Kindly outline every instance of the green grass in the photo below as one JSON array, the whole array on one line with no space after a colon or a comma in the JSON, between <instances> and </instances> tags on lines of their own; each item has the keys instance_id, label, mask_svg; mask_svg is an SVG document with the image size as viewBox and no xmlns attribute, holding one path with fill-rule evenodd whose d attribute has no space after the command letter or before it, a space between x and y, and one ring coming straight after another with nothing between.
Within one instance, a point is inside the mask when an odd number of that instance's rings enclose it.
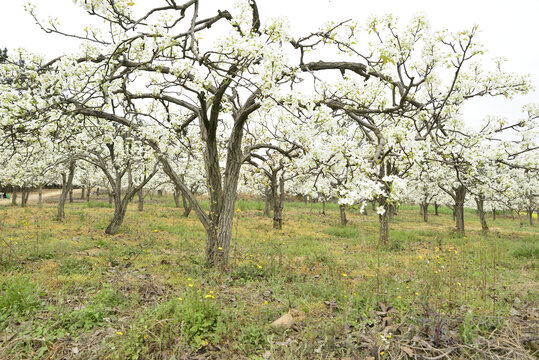
<instances>
[{"instance_id":1,"label":"green grass","mask_svg":"<svg viewBox=\"0 0 539 360\"><path fill-rule=\"evenodd\" d=\"M379 245L377 216L368 208L368 216L360 215L358 209L347 209L348 226L340 226L338 204L326 203L326 215L321 214L321 203L305 204L301 201L285 202L283 231L272 230L272 218L263 216L264 201L238 200L229 268L225 274L204 265L205 231L194 213L185 219L182 208L175 208L171 196L165 196L146 201L144 212L136 212L136 203L131 204L120 233L112 237L102 233L113 213L105 199L67 205L65 222L52 221L56 209L50 204L42 209L5 207L0 240L0 339L11 339L0 346L0 359L30 359L70 358L74 347L79 349L81 358L156 359L192 356L238 359L260 359L268 350L275 359L364 358L377 354L379 359L406 358L399 345L416 346L409 342L415 337L440 349L458 344L469 344L459 355L463 358L477 358L482 354L473 350L477 341L510 335L516 309L520 326L526 323L528 309L537 307L539 276L537 270L539 227L520 226L518 221L500 216L495 222L490 215L487 220L491 230L484 234L473 210L465 211L466 237L455 235L450 209L441 207L439 217L429 213L429 223L424 223L417 206L401 205L394 222L390 226L390 244ZM269 324L290 310L298 320L293 330L273 331ZM390 323L404 325L387 340ZM425 352L417 356L436 357L438 352Z\"/></svg>"}]
</instances>

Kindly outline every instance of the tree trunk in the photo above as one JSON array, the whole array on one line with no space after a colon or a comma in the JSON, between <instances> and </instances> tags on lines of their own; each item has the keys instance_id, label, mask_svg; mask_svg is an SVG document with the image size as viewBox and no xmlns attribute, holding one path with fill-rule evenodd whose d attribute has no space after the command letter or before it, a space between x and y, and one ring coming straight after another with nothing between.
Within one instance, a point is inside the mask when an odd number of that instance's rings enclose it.
<instances>
[{"instance_id":1,"label":"tree trunk","mask_svg":"<svg viewBox=\"0 0 539 360\"><path fill-rule=\"evenodd\" d=\"M394 217L396 213L396 210L395 205L391 204L389 204L388 209L388 220L390 223L394 223Z\"/></svg>"},{"instance_id":2,"label":"tree trunk","mask_svg":"<svg viewBox=\"0 0 539 360\"><path fill-rule=\"evenodd\" d=\"M85 193L86 187L83 186L81 189L81 195L80 200L84 200L85 198Z\"/></svg>"},{"instance_id":3,"label":"tree trunk","mask_svg":"<svg viewBox=\"0 0 539 360\"><path fill-rule=\"evenodd\" d=\"M69 202L72 203L74 202L73 195L73 189L72 186L69 190Z\"/></svg>"},{"instance_id":4,"label":"tree trunk","mask_svg":"<svg viewBox=\"0 0 539 360\"><path fill-rule=\"evenodd\" d=\"M371 207L372 211L376 211L376 202L373 200L371 203Z\"/></svg>"},{"instance_id":5,"label":"tree trunk","mask_svg":"<svg viewBox=\"0 0 539 360\"><path fill-rule=\"evenodd\" d=\"M324 198L322 201L322 214L325 215L326 213L326 202Z\"/></svg>"},{"instance_id":6,"label":"tree trunk","mask_svg":"<svg viewBox=\"0 0 539 360\"><path fill-rule=\"evenodd\" d=\"M109 205L112 205L113 203L113 196L111 192L109 190L108 195L108 201Z\"/></svg>"},{"instance_id":7,"label":"tree trunk","mask_svg":"<svg viewBox=\"0 0 539 360\"><path fill-rule=\"evenodd\" d=\"M475 198L480 221L482 228L483 231L488 231L488 226L486 220L486 215L484 209L484 199L485 199L483 195L480 195L476 197Z\"/></svg>"},{"instance_id":8,"label":"tree trunk","mask_svg":"<svg viewBox=\"0 0 539 360\"><path fill-rule=\"evenodd\" d=\"M29 190L27 188L23 187L21 190L21 207L26 207L28 199L29 194Z\"/></svg>"},{"instance_id":9,"label":"tree trunk","mask_svg":"<svg viewBox=\"0 0 539 360\"><path fill-rule=\"evenodd\" d=\"M422 208L423 216L423 220L424 222L428 222L428 210L429 204L427 202L423 202L421 206Z\"/></svg>"},{"instance_id":10,"label":"tree trunk","mask_svg":"<svg viewBox=\"0 0 539 360\"><path fill-rule=\"evenodd\" d=\"M42 194L43 186L41 185L39 185L38 192L38 208L42 208Z\"/></svg>"},{"instance_id":11,"label":"tree trunk","mask_svg":"<svg viewBox=\"0 0 539 360\"><path fill-rule=\"evenodd\" d=\"M269 187L265 190L265 197L264 195L265 201L264 216L269 217L270 215L270 211L271 201L270 196L271 198L271 191Z\"/></svg>"},{"instance_id":12,"label":"tree trunk","mask_svg":"<svg viewBox=\"0 0 539 360\"><path fill-rule=\"evenodd\" d=\"M383 197L381 197L379 202L380 206L382 206L384 210L384 214L379 214L379 218L380 236L379 240L381 244L386 245L389 243L389 204L387 203L387 199Z\"/></svg>"},{"instance_id":13,"label":"tree trunk","mask_svg":"<svg viewBox=\"0 0 539 360\"><path fill-rule=\"evenodd\" d=\"M282 176L279 180L278 177L277 172L273 171L271 178L271 193L272 197L273 219L273 229L280 230L282 229L282 214L284 202L284 180ZM312 205L312 198L311 200L311 207Z\"/></svg>"},{"instance_id":14,"label":"tree trunk","mask_svg":"<svg viewBox=\"0 0 539 360\"><path fill-rule=\"evenodd\" d=\"M463 186L461 184L458 188L454 189L455 212L456 224L457 231L462 237L465 233L464 218L464 205L466 192L466 188Z\"/></svg>"},{"instance_id":15,"label":"tree trunk","mask_svg":"<svg viewBox=\"0 0 539 360\"><path fill-rule=\"evenodd\" d=\"M510 213L512 220L515 220L515 217L513 209L512 210L511 208Z\"/></svg>"},{"instance_id":16,"label":"tree trunk","mask_svg":"<svg viewBox=\"0 0 539 360\"><path fill-rule=\"evenodd\" d=\"M75 165L75 161L70 161L69 166L69 172L66 176L66 173L62 173L62 191L58 205L58 212L57 216L59 220L65 219L65 211L64 209L68 194L68 192L71 187L74 175Z\"/></svg>"},{"instance_id":17,"label":"tree trunk","mask_svg":"<svg viewBox=\"0 0 539 360\"><path fill-rule=\"evenodd\" d=\"M192 206L190 201L182 194L182 196L181 194L184 211L183 216L187 218L189 216L192 209Z\"/></svg>"},{"instance_id":18,"label":"tree trunk","mask_svg":"<svg viewBox=\"0 0 539 360\"><path fill-rule=\"evenodd\" d=\"M346 210L345 205L341 204L339 205L340 215L340 224L344 226L347 225L348 221L346 215Z\"/></svg>"},{"instance_id":19,"label":"tree trunk","mask_svg":"<svg viewBox=\"0 0 539 360\"><path fill-rule=\"evenodd\" d=\"M439 216L439 204L436 202L434 202L435 216Z\"/></svg>"},{"instance_id":20,"label":"tree trunk","mask_svg":"<svg viewBox=\"0 0 539 360\"><path fill-rule=\"evenodd\" d=\"M138 211L143 211L144 207L144 203L143 188L142 188L137 192L138 194ZM175 197L175 202L176 200L176 195Z\"/></svg>"},{"instance_id":21,"label":"tree trunk","mask_svg":"<svg viewBox=\"0 0 539 360\"><path fill-rule=\"evenodd\" d=\"M519 218L520 228L524 227L523 226L523 222L522 215L521 216L520 211L517 211L518 216Z\"/></svg>"},{"instance_id":22,"label":"tree trunk","mask_svg":"<svg viewBox=\"0 0 539 360\"><path fill-rule=\"evenodd\" d=\"M304 207L307 208L307 203L308 199L307 195L304 195L303 197L304 203Z\"/></svg>"},{"instance_id":23,"label":"tree trunk","mask_svg":"<svg viewBox=\"0 0 539 360\"><path fill-rule=\"evenodd\" d=\"M17 191L16 187L13 187L12 195L12 199L11 204L12 206L16 206L17 204Z\"/></svg>"},{"instance_id":24,"label":"tree trunk","mask_svg":"<svg viewBox=\"0 0 539 360\"><path fill-rule=\"evenodd\" d=\"M114 197L114 214L113 218L109 224L105 231L106 234L111 235L116 234L123 222L128 205L129 200L133 196L127 196L122 200L120 194L115 193Z\"/></svg>"},{"instance_id":25,"label":"tree trunk","mask_svg":"<svg viewBox=\"0 0 539 360\"><path fill-rule=\"evenodd\" d=\"M493 221L497 220L496 219L497 213L496 214L496 209L493 209L492 211L493 217Z\"/></svg>"},{"instance_id":26,"label":"tree trunk","mask_svg":"<svg viewBox=\"0 0 539 360\"><path fill-rule=\"evenodd\" d=\"M528 209L527 214L528 214L529 222L530 226L533 226L533 209Z\"/></svg>"},{"instance_id":27,"label":"tree trunk","mask_svg":"<svg viewBox=\"0 0 539 360\"><path fill-rule=\"evenodd\" d=\"M163 191L164 190L160 189L158 191L158 196L161 197L163 196Z\"/></svg>"},{"instance_id":28,"label":"tree trunk","mask_svg":"<svg viewBox=\"0 0 539 360\"><path fill-rule=\"evenodd\" d=\"M173 195L176 209L181 207L180 200L181 193L179 189L176 186L173 193Z\"/></svg>"},{"instance_id":29,"label":"tree trunk","mask_svg":"<svg viewBox=\"0 0 539 360\"><path fill-rule=\"evenodd\" d=\"M88 188L86 194L86 202L89 202L90 201L91 189L93 188L89 187Z\"/></svg>"}]
</instances>

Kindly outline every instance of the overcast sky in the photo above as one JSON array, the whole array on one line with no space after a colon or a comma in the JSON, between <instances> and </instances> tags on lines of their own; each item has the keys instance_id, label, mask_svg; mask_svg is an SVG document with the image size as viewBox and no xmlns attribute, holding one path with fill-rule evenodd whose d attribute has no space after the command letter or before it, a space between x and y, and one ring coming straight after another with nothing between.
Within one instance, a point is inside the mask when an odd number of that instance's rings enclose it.
<instances>
[{"instance_id":1,"label":"overcast sky","mask_svg":"<svg viewBox=\"0 0 539 360\"><path fill-rule=\"evenodd\" d=\"M418 12L426 13L432 28L453 30L468 29L475 24L479 24L480 34L479 40L485 44L490 56L503 56L509 59L506 69L521 74L530 74L535 87L539 85L539 48L538 44L539 30L539 0L457 0L447 1L425 0L380 0L367 2L359 0L258 0L258 6L262 17L285 16L289 18L293 34L301 34L319 26L329 20L343 20L351 18L364 22L369 15L392 13L405 21ZM60 36L45 34L34 22L30 15L22 9L27 0L0 0L0 47L11 49L23 47L51 58L61 53L75 51L78 43ZM486 115L505 116L511 119L516 119L522 116L521 111L522 106L528 103L539 102L539 94L537 90L525 96L519 96L510 101L503 98L473 100L464 108L464 117L469 124L478 124ZM38 12L44 19L50 16L57 17L66 28L75 29L81 28L88 21L84 11L75 5L72 0L33 0ZM218 4L219 9L229 8L230 0L200 0L201 4L208 3ZM133 2L148 2L159 4L160 0L133 0Z\"/></svg>"}]
</instances>

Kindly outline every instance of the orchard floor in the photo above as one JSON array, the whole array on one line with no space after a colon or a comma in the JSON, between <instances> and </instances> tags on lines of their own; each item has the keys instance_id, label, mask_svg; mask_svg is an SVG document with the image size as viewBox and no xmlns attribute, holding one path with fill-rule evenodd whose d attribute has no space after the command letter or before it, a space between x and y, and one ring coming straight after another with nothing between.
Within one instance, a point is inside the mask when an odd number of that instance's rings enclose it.
<instances>
[{"instance_id":1,"label":"orchard floor","mask_svg":"<svg viewBox=\"0 0 539 360\"><path fill-rule=\"evenodd\" d=\"M0 206L0 359L483 359L533 359L538 357L539 226L520 228L518 220L489 218L490 232L482 233L473 210L466 211L467 237L459 237L452 233L453 221L447 210L423 223L416 207L402 206L391 228L389 246L378 246L377 219L371 210L367 216L350 209L348 227L338 226L338 207L329 203L326 215L321 215L319 203L311 210L300 203L286 203L283 231L271 230L272 220L262 215L264 203L239 200L229 270L224 274L204 266L204 229L193 214L185 219L169 197L148 199L143 212L138 212L133 202L119 234L110 237L103 233L113 212L106 201L77 202L67 205L65 222L56 222L53 202L41 208ZM274 330L270 323L289 312L295 320L289 329Z\"/></svg>"}]
</instances>

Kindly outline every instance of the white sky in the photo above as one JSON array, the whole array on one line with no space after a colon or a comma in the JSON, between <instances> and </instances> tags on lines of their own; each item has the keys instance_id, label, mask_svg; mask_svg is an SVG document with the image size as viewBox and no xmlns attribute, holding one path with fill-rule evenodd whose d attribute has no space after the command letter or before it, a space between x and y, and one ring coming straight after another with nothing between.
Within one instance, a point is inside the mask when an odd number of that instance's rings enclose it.
<instances>
[{"instance_id":1,"label":"white sky","mask_svg":"<svg viewBox=\"0 0 539 360\"><path fill-rule=\"evenodd\" d=\"M364 23L369 15L392 13L398 16L406 23L414 13L422 12L428 16L432 28L454 30L467 29L478 23L481 32L479 39L485 46L491 56L503 56L509 59L505 69L520 74L531 74L534 86L539 86L539 22L537 18L539 11L539 0L454 0L450 1L430 0L380 0L367 2L360 0L258 0L258 6L262 17L287 16L290 21L293 35L303 34L330 20L344 20L352 18ZM22 9L27 0L0 0L0 48L12 49L20 47L43 54L50 58L56 57L61 53L75 51L77 47L77 42L57 35L46 34L36 25L30 15ZM528 103L539 102L539 91L536 90L525 96L517 96L511 101L504 98L477 99L467 104L464 110L464 117L469 124L478 124L486 115L505 116L511 119L516 119L522 116L521 111L522 106ZM69 29L81 29L88 20L84 11L75 5L72 0L33 0L42 19L51 16L59 18L62 25ZM220 9L230 8L231 0L200 0L202 8L207 3L217 4ZM159 5L161 0L138 0L138 2L150 2Z\"/></svg>"}]
</instances>

